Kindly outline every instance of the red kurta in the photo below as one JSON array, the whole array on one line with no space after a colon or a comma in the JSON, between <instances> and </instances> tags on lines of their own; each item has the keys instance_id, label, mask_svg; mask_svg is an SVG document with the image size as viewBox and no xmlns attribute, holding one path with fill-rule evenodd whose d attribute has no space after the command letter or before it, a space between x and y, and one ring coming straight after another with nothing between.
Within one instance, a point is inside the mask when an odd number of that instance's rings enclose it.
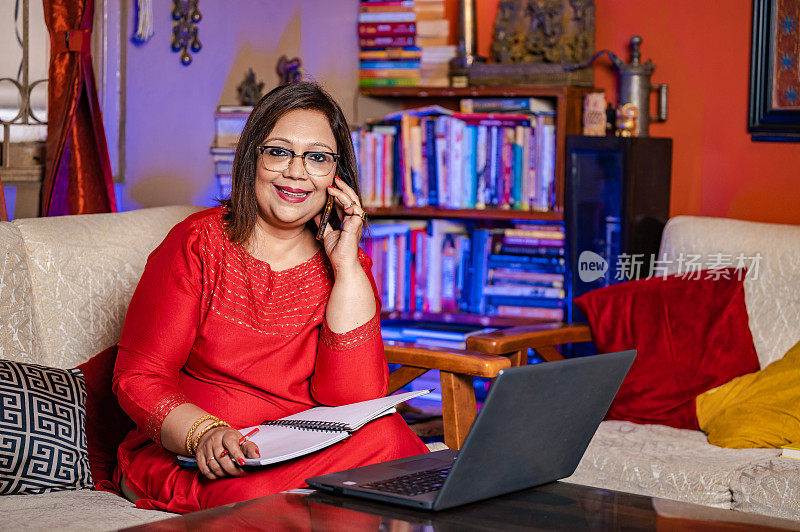
<instances>
[{"instance_id":1,"label":"red kurta","mask_svg":"<svg viewBox=\"0 0 800 532\"><path fill-rule=\"evenodd\" d=\"M136 506L184 513L301 487L310 476L426 452L424 444L412 433L397 414L370 423L343 442L303 458L248 472L240 477L208 480L196 470L178 468L174 455L160 446L160 427L167 414L178 405L189 401L239 428L290 415L321 404L334 406L385 396L389 376L380 335L379 312L366 324L342 335L330 331L325 320L326 305L334 281L332 269L323 249L294 268L276 272L227 239L219 207L194 214L173 228L161 245L151 254L128 310L119 346L113 385L122 407L138 425L119 447L116 481L123 474L129 487L142 498ZM360 249L359 258L375 290L375 283L370 272L371 260Z\"/></svg>"}]
</instances>

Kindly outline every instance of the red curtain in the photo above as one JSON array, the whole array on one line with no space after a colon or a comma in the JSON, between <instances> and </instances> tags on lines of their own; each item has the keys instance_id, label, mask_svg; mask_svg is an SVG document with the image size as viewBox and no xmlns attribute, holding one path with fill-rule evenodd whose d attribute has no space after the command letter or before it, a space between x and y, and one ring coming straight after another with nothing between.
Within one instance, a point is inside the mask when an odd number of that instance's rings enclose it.
<instances>
[{"instance_id":1,"label":"red curtain","mask_svg":"<svg viewBox=\"0 0 800 532\"><path fill-rule=\"evenodd\" d=\"M9 221L6 205L4 193L1 180L0 181L0 221Z\"/></svg>"},{"instance_id":2,"label":"red curtain","mask_svg":"<svg viewBox=\"0 0 800 532\"><path fill-rule=\"evenodd\" d=\"M90 53L94 0L43 0L45 20L50 34L51 45L48 90L48 124L46 170L42 191L42 216L49 216L117 211L107 145L99 106Z\"/></svg>"}]
</instances>

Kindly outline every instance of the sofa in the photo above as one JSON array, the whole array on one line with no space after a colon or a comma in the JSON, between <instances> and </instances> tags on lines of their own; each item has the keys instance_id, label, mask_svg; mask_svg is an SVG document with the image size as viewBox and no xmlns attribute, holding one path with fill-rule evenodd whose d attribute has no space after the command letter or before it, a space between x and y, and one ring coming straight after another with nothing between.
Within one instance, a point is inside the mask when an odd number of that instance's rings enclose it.
<instances>
[{"instance_id":1,"label":"sofa","mask_svg":"<svg viewBox=\"0 0 800 532\"><path fill-rule=\"evenodd\" d=\"M604 488L771 516L800 520L800 460L779 457L780 449L730 449L711 445L703 432L659 425L610 420L601 423L576 471L567 481ZM745 306L759 365L762 369L785 354L800 338L800 226L782 225L703 217L679 216L670 219L664 230L659 254L668 274L676 272L679 257L700 256L702 264L708 264L715 254L761 258L749 263L755 275L744 280ZM468 340L468 348L494 354L518 355L523 349L534 348L547 358L558 358L554 346L591 340L590 327L580 324L552 324L515 328L473 337Z\"/></svg>"},{"instance_id":2,"label":"sofa","mask_svg":"<svg viewBox=\"0 0 800 532\"><path fill-rule=\"evenodd\" d=\"M75 368L118 341L128 304L144 268L149 253L159 244L174 225L202 207L170 206L119 213L24 219L0 223L0 245L6 250L0 263L0 359L64 369ZM116 493L89 489L79 489L36 494L0 496L0 530L108 530L129 527L176 516L171 513L139 509ZM503 358L463 352L464 364L453 363L451 355L437 358L435 353L412 347L387 347L387 357L395 363L414 366L423 363L459 378L463 370L473 375L494 375L509 363ZM431 451L445 448L442 443L428 444ZM0 444L0 463L9 457Z\"/></svg>"}]
</instances>

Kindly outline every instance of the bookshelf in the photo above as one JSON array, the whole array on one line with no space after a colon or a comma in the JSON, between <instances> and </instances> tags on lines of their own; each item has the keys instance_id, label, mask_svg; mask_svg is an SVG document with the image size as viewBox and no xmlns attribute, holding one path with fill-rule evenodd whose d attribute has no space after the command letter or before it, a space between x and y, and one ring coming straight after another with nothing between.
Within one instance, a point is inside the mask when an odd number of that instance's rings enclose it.
<instances>
[{"instance_id":1,"label":"bookshelf","mask_svg":"<svg viewBox=\"0 0 800 532\"><path fill-rule=\"evenodd\" d=\"M555 102L556 120L556 172L554 209L548 211L532 211L492 209L469 210L428 207L383 207L366 209L372 218L442 218L488 220L509 220L514 219L537 220L562 220L564 204L566 135L580 135L582 127L581 119L584 96L593 89L587 87L515 85L511 86L475 86L459 88L449 87L360 87L360 95L372 98L397 100L404 109L436 104L457 111L461 98L501 98L530 97L550 99Z\"/></svg>"},{"instance_id":2,"label":"bookshelf","mask_svg":"<svg viewBox=\"0 0 800 532\"><path fill-rule=\"evenodd\" d=\"M453 209L428 206L424 207L413 207L401 205L367 208L368 215L377 222L381 220L447 219L474 222L477 226L490 227L505 227L512 221L562 221L564 216L565 196L565 172L566 136L581 133L582 123L581 119L584 95L592 90L585 87L516 85L512 86L476 86L460 88L446 87L361 87L360 94L365 97L396 101L403 110L432 105L438 105L448 109L459 110L459 101L464 98L511 98L528 97L548 99L554 104L556 114L555 121L555 195L553 207L549 210L523 210L503 208L468 209ZM436 313L415 311L403 312L394 310L381 313L384 320L398 319L476 325L488 327L509 327L549 321L535 318L490 316L461 312L446 312Z\"/></svg>"}]
</instances>

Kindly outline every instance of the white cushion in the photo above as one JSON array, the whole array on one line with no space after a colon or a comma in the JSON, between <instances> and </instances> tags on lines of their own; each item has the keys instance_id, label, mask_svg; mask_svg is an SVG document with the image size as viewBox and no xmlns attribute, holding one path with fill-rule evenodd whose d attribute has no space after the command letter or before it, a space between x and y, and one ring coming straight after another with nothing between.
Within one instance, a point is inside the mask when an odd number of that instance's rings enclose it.
<instances>
[{"instance_id":1,"label":"white cushion","mask_svg":"<svg viewBox=\"0 0 800 532\"><path fill-rule=\"evenodd\" d=\"M604 421L600 425L576 471L566 481L598 487L730 509L732 501L730 482L740 469L779 454L779 449L725 449L708 444L705 434L699 431L680 429L659 425L641 425L623 421Z\"/></svg>"},{"instance_id":2,"label":"white cushion","mask_svg":"<svg viewBox=\"0 0 800 532\"><path fill-rule=\"evenodd\" d=\"M38 362L44 365L62 368L75 367L118 341L127 307L143 270L148 254L159 244L174 225L200 208L181 206L155 208L119 213L23 219L12 222L19 228L26 248L32 288L35 295L33 302L37 329L40 333L43 353Z\"/></svg>"},{"instance_id":3,"label":"white cushion","mask_svg":"<svg viewBox=\"0 0 800 532\"><path fill-rule=\"evenodd\" d=\"M701 263L707 265L714 262L713 254L723 254L734 258L740 254L747 258L759 256L757 271L753 268L744 282L745 298L750 326L761 368L782 357L800 338L800 226L760 223L727 219L686 216L679 216L669 220L663 234L659 256L664 259L669 273L676 273L680 256L702 255Z\"/></svg>"}]
</instances>

